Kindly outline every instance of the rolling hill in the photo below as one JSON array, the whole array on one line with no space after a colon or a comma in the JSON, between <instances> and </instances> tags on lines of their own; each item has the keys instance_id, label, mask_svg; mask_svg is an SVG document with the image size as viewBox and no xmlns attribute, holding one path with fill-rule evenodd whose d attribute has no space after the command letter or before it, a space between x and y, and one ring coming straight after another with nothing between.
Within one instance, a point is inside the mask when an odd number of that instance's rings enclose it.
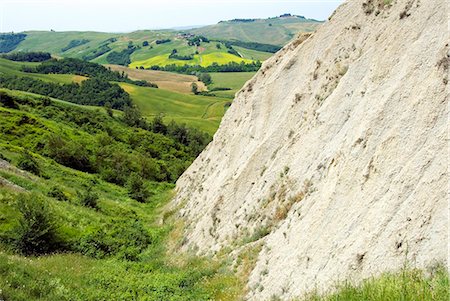
<instances>
[{"instance_id":1,"label":"rolling hill","mask_svg":"<svg viewBox=\"0 0 450 301\"><path fill-rule=\"evenodd\" d=\"M312 32L324 22L295 15L286 14L278 17L263 19L238 19L227 21L222 21L217 24L203 27L191 30L190 32L200 35L206 36L212 39L231 40L236 40L248 42L253 42L283 46L293 38L300 32Z\"/></svg>"},{"instance_id":2,"label":"rolling hill","mask_svg":"<svg viewBox=\"0 0 450 301\"><path fill-rule=\"evenodd\" d=\"M186 90L191 84L185 80L191 80L194 82L196 78L193 76L182 75L156 71L129 69L134 74L136 79L151 80L142 75L144 73L154 74L156 72L157 77L168 80L166 83L170 89L157 89L150 87L144 87L128 83L120 83L120 85L126 92L130 94L132 101L141 109L143 116L150 119L161 114L164 116L164 120L168 122L173 120L179 123L183 123L211 134L215 132L219 125L221 119L225 112L226 104L231 100L224 97L213 97L198 95L188 94ZM89 77L71 74L51 74L29 73L21 71L22 66L35 66L39 63L15 62L0 58L0 75L24 77L51 83L64 84L69 84L74 82L79 83L89 78ZM178 86L184 91L177 92L175 91ZM119 70L126 67L120 67Z\"/></svg>"},{"instance_id":3,"label":"rolling hill","mask_svg":"<svg viewBox=\"0 0 450 301\"><path fill-rule=\"evenodd\" d=\"M153 65L165 66L170 64L181 65L189 64L194 65L208 66L215 62L219 64L225 64L231 62L244 62L249 63L270 57L271 53L253 50L245 51L246 50L232 51L231 46L219 41L199 40L204 37L197 37L191 34L184 34L170 30L154 31L147 30L121 34L93 32L73 32L33 31L25 32L25 38L11 51L44 51L49 52L56 57L72 57L103 64L129 65L134 68L142 66L147 68Z\"/></svg>"},{"instance_id":4,"label":"rolling hill","mask_svg":"<svg viewBox=\"0 0 450 301\"><path fill-rule=\"evenodd\" d=\"M267 59L300 32L312 32L323 22L294 15L287 14L282 16L265 19L239 19L228 21L222 21L217 24L186 30L141 30L128 33L114 33L71 31L67 32L45 31L29 31L17 34L2 34L2 39L11 39L12 43L6 43L7 47L2 47L0 42L0 52L11 52L44 51L49 52L56 57L72 57L103 64L112 64L128 66L135 68L149 68L155 65L160 66L173 65L199 65L205 67L215 63L220 64L262 61Z\"/></svg>"}]
</instances>

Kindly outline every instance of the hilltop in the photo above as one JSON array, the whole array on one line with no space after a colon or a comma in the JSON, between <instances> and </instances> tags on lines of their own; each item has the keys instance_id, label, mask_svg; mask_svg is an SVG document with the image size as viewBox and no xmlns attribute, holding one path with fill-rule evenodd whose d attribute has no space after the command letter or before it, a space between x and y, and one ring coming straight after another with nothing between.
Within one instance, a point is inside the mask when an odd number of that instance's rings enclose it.
<instances>
[{"instance_id":1,"label":"hilltop","mask_svg":"<svg viewBox=\"0 0 450 301\"><path fill-rule=\"evenodd\" d=\"M214 39L233 40L248 42L253 42L283 46L295 37L299 32L314 32L323 22L318 20L310 19L301 16L285 14L280 16L266 19L237 19L226 21L222 21L217 24L203 27L191 30L192 33L203 35Z\"/></svg>"}]
</instances>

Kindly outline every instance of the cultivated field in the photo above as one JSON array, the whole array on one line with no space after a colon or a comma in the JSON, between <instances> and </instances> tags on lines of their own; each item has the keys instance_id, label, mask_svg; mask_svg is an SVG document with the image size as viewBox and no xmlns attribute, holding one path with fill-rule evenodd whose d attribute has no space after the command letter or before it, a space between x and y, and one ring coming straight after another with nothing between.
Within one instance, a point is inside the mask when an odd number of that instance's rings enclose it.
<instances>
[{"instance_id":1,"label":"cultivated field","mask_svg":"<svg viewBox=\"0 0 450 301\"><path fill-rule=\"evenodd\" d=\"M203 82L198 81L197 77L192 75L186 75L168 72L161 71L134 69L123 66L115 65L104 65L110 68L115 71L124 72L133 80L144 80L153 83L157 84L160 89L170 90L171 91L181 93L191 93L191 84L195 82L199 88L200 91L204 91L206 88Z\"/></svg>"}]
</instances>

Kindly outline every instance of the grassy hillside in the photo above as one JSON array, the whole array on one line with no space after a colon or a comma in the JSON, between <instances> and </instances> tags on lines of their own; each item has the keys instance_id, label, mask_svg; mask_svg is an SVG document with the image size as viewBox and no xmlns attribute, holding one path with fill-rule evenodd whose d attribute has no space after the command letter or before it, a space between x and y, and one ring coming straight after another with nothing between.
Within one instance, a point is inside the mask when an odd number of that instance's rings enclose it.
<instances>
[{"instance_id":1,"label":"grassy hillside","mask_svg":"<svg viewBox=\"0 0 450 301\"><path fill-rule=\"evenodd\" d=\"M212 97L196 95L190 95L159 89L148 88L122 83L121 87L131 95L132 99L141 110L143 115L149 117L153 117L162 113L166 121L173 120L180 123L186 123L187 125L195 127L212 134L217 130L221 119L225 111L225 106L229 101L229 99L217 97Z\"/></svg>"},{"instance_id":2,"label":"grassy hillside","mask_svg":"<svg viewBox=\"0 0 450 301\"><path fill-rule=\"evenodd\" d=\"M145 68L149 68L154 65L163 66L174 64L179 66L187 64L190 65L199 65L203 67L206 67L216 63L220 65L225 64L231 62L242 63L240 62L251 63L253 60L242 58L228 53L222 52L214 52L212 53L194 55L192 60L186 61L181 60L171 59L166 55L161 55L149 58L145 60L139 61L133 61L130 65L131 69L132 68L143 66Z\"/></svg>"},{"instance_id":3,"label":"grassy hillside","mask_svg":"<svg viewBox=\"0 0 450 301\"><path fill-rule=\"evenodd\" d=\"M230 98L234 98L235 94L242 88L244 84L254 76L255 72L229 72L225 73L210 73L212 80L212 84L208 85L208 89L213 93L218 96L223 97ZM219 91L213 91L218 88L228 88L231 90Z\"/></svg>"},{"instance_id":4,"label":"grassy hillside","mask_svg":"<svg viewBox=\"0 0 450 301\"><path fill-rule=\"evenodd\" d=\"M122 158L115 163L137 169L143 162L126 159L128 152L136 154L146 152L150 158L157 147L163 150L165 156L177 155L169 138L140 129L130 127L121 121L120 114L112 118L104 112L54 100L48 103L41 97L19 92L6 91L9 96L14 98L14 104L6 102L4 93L0 107L0 234L0 300L182 300L236 300L241 293L242 283L222 262L188 256L174 256L170 250L181 245L180 226L168 213L162 216L162 209L171 196L173 184L144 179L141 185L148 191L146 200L137 201L133 190L136 185L129 176L127 184L113 184L99 172L82 172L61 163L61 152L69 152L64 148L58 148L60 153L55 153L55 148L47 148L53 136L70 137L73 146L95 152L89 160L114 160L114 155ZM140 146L138 142L148 135L158 139ZM119 176L122 172L116 171L111 176ZM83 151L79 150L73 156Z\"/></svg>"},{"instance_id":5,"label":"grassy hillside","mask_svg":"<svg viewBox=\"0 0 450 301\"><path fill-rule=\"evenodd\" d=\"M297 16L288 16L286 17L281 17L265 19L244 20L222 21L217 24L203 27L191 30L192 33L204 35L212 39L235 40L250 42L254 42L277 45L284 45L300 32L310 32L315 30L322 22Z\"/></svg>"}]
</instances>

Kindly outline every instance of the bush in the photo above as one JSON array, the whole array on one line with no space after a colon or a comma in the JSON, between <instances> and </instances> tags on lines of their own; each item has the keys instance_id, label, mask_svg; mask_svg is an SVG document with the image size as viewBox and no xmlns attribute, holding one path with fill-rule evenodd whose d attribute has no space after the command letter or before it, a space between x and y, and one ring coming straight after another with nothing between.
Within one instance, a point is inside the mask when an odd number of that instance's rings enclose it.
<instances>
[{"instance_id":1,"label":"bush","mask_svg":"<svg viewBox=\"0 0 450 301\"><path fill-rule=\"evenodd\" d=\"M67 201L68 199L64 192L57 186L53 186L47 194L47 196L54 198L60 201Z\"/></svg>"},{"instance_id":2,"label":"bush","mask_svg":"<svg viewBox=\"0 0 450 301\"><path fill-rule=\"evenodd\" d=\"M146 187L145 188L144 183L140 175L136 173L132 173L129 179L127 184L128 188L128 193L130 197L142 203L146 202L149 197L150 197L150 193Z\"/></svg>"},{"instance_id":3,"label":"bush","mask_svg":"<svg viewBox=\"0 0 450 301\"><path fill-rule=\"evenodd\" d=\"M196 95L199 93L198 90L198 85L196 83L192 83L191 86L191 92Z\"/></svg>"},{"instance_id":4,"label":"bush","mask_svg":"<svg viewBox=\"0 0 450 301\"><path fill-rule=\"evenodd\" d=\"M92 172L93 168L89 158L89 153L87 149L83 146L83 143L78 143L71 141L68 142L61 137L57 135L52 135L48 137L46 145L47 152L48 156L55 160L57 162L65 166L73 168L79 170L87 172Z\"/></svg>"},{"instance_id":5,"label":"bush","mask_svg":"<svg viewBox=\"0 0 450 301\"><path fill-rule=\"evenodd\" d=\"M17 109L19 108L13 97L2 91L0 91L0 104L5 107L13 109Z\"/></svg>"},{"instance_id":6,"label":"bush","mask_svg":"<svg viewBox=\"0 0 450 301\"><path fill-rule=\"evenodd\" d=\"M98 207L98 194L92 191L92 186L88 186L83 192L78 192L79 200L81 205L95 209L99 208Z\"/></svg>"},{"instance_id":7,"label":"bush","mask_svg":"<svg viewBox=\"0 0 450 301\"><path fill-rule=\"evenodd\" d=\"M130 222L129 220L123 221L118 220L108 226L93 231L82 238L78 247L80 252L86 255L96 258L103 258L107 256L112 256L116 255L120 258L128 260L137 260L140 253L152 243L152 238L141 222L137 221Z\"/></svg>"},{"instance_id":8,"label":"bush","mask_svg":"<svg viewBox=\"0 0 450 301\"><path fill-rule=\"evenodd\" d=\"M51 55L50 53L42 52L17 52L15 53L5 54L1 56L2 58L7 59L12 61L29 62L41 62L46 61L51 59Z\"/></svg>"},{"instance_id":9,"label":"bush","mask_svg":"<svg viewBox=\"0 0 450 301\"><path fill-rule=\"evenodd\" d=\"M39 176L41 173L40 168L38 163L32 155L27 151L25 151L19 159L17 166L21 169L28 171L34 174Z\"/></svg>"},{"instance_id":10,"label":"bush","mask_svg":"<svg viewBox=\"0 0 450 301\"><path fill-rule=\"evenodd\" d=\"M28 195L24 194L19 196L16 204L17 208L21 215L18 226L14 230L16 236L14 243L16 250L26 255L37 254L43 254L51 252L58 249L60 245L57 233L57 228L54 215L46 201L34 194Z\"/></svg>"}]
</instances>

